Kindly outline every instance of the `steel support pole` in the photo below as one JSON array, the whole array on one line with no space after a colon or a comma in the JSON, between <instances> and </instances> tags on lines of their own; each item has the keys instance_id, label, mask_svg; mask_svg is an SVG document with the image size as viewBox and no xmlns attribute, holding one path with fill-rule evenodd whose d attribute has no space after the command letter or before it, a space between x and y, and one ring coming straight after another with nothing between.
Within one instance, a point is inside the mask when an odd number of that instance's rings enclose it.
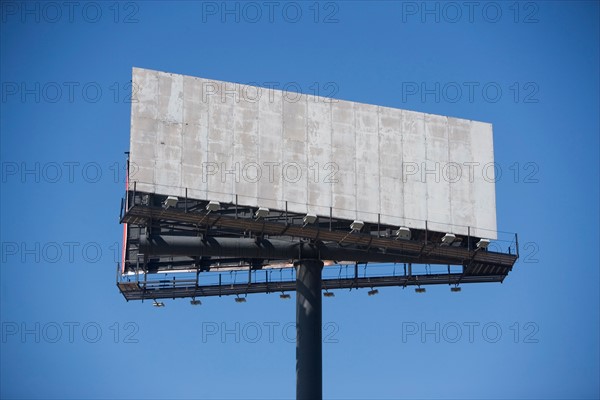
<instances>
[{"instance_id":1,"label":"steel support pole","mask_svg":"<svg viewBox=\"0 0 600 400\"><path fill-rule=\"evenodd\" d=\"M297 379L296 396L297 400L317 400L322 399L322 303L321 282L323 262L315 259L301 259L295 263L297 269L296 288L296 328L297 332L296 345L296 375Z\"/></svg>"}]
</instances>

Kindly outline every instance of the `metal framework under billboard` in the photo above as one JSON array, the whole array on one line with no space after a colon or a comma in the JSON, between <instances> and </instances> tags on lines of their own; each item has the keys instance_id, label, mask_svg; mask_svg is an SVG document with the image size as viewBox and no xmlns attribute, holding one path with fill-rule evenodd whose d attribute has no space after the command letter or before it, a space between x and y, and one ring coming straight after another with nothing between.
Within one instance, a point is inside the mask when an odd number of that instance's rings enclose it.
<instances>
[{"instance_id":1,"label":"metal framework under billboard","mask_svg":"<svg viewBox=\"0 0 600 400\"><path fill-rule=\"evenodd\" d=\"M259 209L232 204L138 192L134 184L134 190L127 192L122 204L121 220L125 225L125 251L120 270L119 287L127 300L233 295L294 290L294 274L272 278L273 271L291 269L295 260L306 258L325 260L325 269L354 266L351 276L333 278L324 285L332 289L386 286L422 286L432 284L448 284L456 286L462 283L502 282L518 258L518 239L516 234L505 235L503 239L490 242L475 236L452 235L452 241L448 242L449 235L434 231L413 229L408 237L401 237L405 232L390 225L364 223L359 230L351 228L355 221L319 217L310 223L306 222L306 215L282 211L270 211L262 217L257 216ZM373 269L359 277L357 267L368 263L388 264L388 270ZM431 265L448 267L447 272L432 273ZM405 266L402 273L390 273L398 264ZM232 271L241 273L238 281L230 281ZM212 273L219 281L208 279ZM458 266L451 272L450 266ZM171 274L167 280L163 274Z\"/></svg>"}]
</instances>

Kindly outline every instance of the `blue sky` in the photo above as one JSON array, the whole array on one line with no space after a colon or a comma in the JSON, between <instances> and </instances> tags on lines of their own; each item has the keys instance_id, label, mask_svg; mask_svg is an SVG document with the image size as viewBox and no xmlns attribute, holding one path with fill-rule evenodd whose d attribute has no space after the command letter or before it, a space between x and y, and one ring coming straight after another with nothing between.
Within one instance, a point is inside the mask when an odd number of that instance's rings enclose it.
<instances>
[{"instance_id":1,"label":"blue sky","mask_svg":"<svg viewBox=\"0 0 600 400\"><path fill-rule=\"evenodd\" d=\"M480 2L471 11L467 2L321 2L275 2L272 9L263 2L77 2L73 4L3 1L0 36L1 112L1 310L0 397L6 398L293 398L295 394L295 346L289 325L294 323L294 301L281 301L277 295L250 295L247 303L237 304L230 298L210 298L194 308L186 300L166 301L167 307L155 310L150 303L125 302L115 286L115 268L122 231L118 222L119 202L124 190L124 151L128 151L130 106L127 100L132 66L243 83L296 83L306 93L333 94L337 98L489 122L493 123L495 158L503 174L496 185L498 228L520 234L521 258L503 284L464 286L462 293L450 293L447 287L432 288L424 295L397 288L381 289L378 296L368 297L365 292L338 292L334 298L324 298L324 396L328 398L599 398L599 108L599 2Z\"/></svg>"}]
</instances>

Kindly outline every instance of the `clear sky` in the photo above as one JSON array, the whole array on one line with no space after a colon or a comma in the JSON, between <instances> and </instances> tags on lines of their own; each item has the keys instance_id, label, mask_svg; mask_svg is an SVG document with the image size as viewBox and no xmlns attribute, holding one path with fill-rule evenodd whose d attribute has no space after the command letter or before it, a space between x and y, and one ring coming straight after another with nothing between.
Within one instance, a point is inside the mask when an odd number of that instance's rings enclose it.
<instances>
[{"instance_id":1,"label":"clear sky","mask_svg":"<svg viewBox=\"0 0 600 400\"><path fill-rule=\"evenodd\" d=\"M379 296L344 291L324 300L324 397L337 399L456 398L599 398L599 387L599 11L598 2L322 2L52 2L2 2L0 40L1 106L1 288L0 397L5 398L293 398L295 393L294 303L272 295L251 295L243 305L230 298L207 298L200 307L192 307L187 300L165 301L166 308L156 309L148 302L125 302L114 283L122 230L117 218L124 185L124 153L129 146L131 70L134 66L234 82L276 83L282 88L294 83L303 91L349 100L489 122L494 126L495 157L502 174L496 185L498 229L519 233L521 258L503 284L465 285L461 293L451 293L446 286L428 288L426 295L398 288L380 289Z\"/></svg>"}]
</instances>

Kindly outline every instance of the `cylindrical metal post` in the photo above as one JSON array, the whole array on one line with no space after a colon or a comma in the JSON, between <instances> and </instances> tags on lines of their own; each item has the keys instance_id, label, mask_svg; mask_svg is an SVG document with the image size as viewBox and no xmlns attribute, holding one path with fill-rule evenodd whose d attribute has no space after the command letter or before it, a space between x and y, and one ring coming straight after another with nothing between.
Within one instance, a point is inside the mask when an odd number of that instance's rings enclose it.
<instances>
[{"instance_id":1,"label":"cylindrical metal post","mask_svg":"<svg viewBox=\"0 0 600 400\"><path fill-rule=\"evenodd\" d=\"M323 262L315 259L303 259L296 262L297 271L296 286L296 327L297 331L296 346L296 372L297 378L296 399L301 400L307 399L314 400L322 399L322 304L321 281Z\"/></svg>"}]
</instances>

